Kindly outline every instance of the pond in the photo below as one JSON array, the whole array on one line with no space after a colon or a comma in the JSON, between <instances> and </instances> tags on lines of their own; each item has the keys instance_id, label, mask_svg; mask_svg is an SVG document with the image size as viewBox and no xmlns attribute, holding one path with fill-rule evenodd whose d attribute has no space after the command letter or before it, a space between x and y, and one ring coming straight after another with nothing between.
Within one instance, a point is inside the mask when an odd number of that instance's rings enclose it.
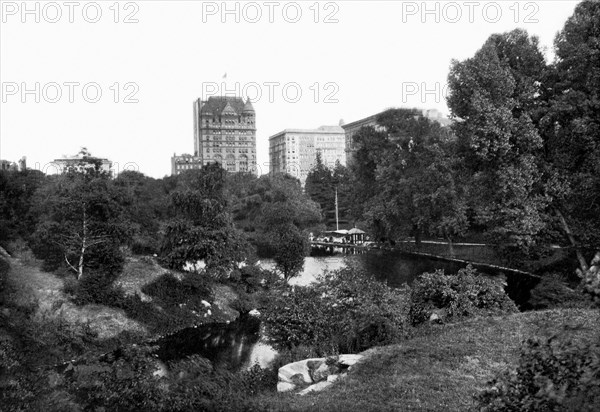
<instances>
[{"instance_id":1,"label":"pond","mask_svg":"<svg viewBox=\"0 0 600 412\"><path fill-rule=\"evenodd\" d=\"M162 339L159 343L160 347L158 355L161 360L166 361L183 358L193 354L199 354L211 360L216 366L234 370L244 370L256 363L265 368L277 353L268 344L262 335L259 317L245 316L228 324L213 324L186 329ZM397 252L374 250L363 254L307 257L301 274L291 280L290 284L304 286L316 281L319 275L328 270L333 271L351 264L360 266L380 280L393 287L399 287L406 283L411 284L421 273L444 269L445 273L455 273L465 265L450 262L412 256ZM523 308L531 288L530 281L508 277L507 293ZM274 261L268 259L260 261L260 266L266 269L272 269L275 265Z\"/></svg>"},{"instance_id":2,"label":"pond","mask_svg":"<svg viewBox=\"0 0 600 412\"><path fill-rule=\"evenodd\" d=\"M215 367L233 370L240 370L247 369L256 364L265 367L272 361L276 354L275 350L266 343L261 332L260 321L256 316L244 315L231 323L209 324L191 328L187 328L162 338L157 341L159 348L156 353L161 361L166 362L181 359L194 354L198 354L210 360Z\"/></svg>"},{"instance_id":3,"label":"pond","mask_svg":"<svg viewBox=\"0 0 600 412\"><path fill-rule=\"evenodd\" d=\"M306 257L303 270L300 275L290 280L290 284L304 286L316 281L318 276L326 271L333 271L345 267L349 264L354 264L365 269L368 273L372 273L377 279L385 282L391 287L399 287L406 283L411 284L415 278L424 272L431 272L437 269L444 269L446 273L455 273L463 266L458 264L418 257L414 257L398 252L372 250L367 253L346 255L340 254L329 256L314 256ZM272 269L276 266L272 259L265 259L260 262L260 266L265 269Z\"/></svg>"}]
</instances>

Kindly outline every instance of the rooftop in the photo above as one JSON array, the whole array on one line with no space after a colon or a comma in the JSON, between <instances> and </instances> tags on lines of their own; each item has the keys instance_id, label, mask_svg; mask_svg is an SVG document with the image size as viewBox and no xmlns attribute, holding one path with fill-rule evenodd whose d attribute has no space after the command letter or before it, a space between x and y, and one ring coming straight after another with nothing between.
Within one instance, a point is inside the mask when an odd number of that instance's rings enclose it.
<instances>
[{"instance_id":1,"label":"rooftop","mask_svg":"<svg viewBox=\"0 0 600 412\"><path fill-rule=\"evenodd\" d=\"M249 99L245 103L241 97L235 96L210 96L207 101L201 101L204 103L201 109L201 113L206 114L217 115L221 114L240 115L245 112L246 113L254 112L254 109Z\"/></svg>"}]
</instances>

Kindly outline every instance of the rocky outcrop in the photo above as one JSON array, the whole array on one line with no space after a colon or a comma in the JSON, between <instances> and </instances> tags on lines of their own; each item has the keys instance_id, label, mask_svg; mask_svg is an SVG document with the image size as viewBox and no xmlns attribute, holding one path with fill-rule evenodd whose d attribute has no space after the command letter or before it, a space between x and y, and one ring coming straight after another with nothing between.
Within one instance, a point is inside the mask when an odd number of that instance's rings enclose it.
<instances>
[{"instance_id":1,"label":"rocky outcrop","mask_svg":"<svg viewBox=\"0 0 600 412\"><path fill-rule=\"evenodd\" d=\"M291 363L283 366L279 369L277 390L280 392L286 392L298 389L303 389L297 393L302 395L323 390L332 384L337 380L344 377L353 366L362 359L362 355L340 355L324 358L313 358Z\"/></svg>"},{"instance_id":2,"label":"rocky outcrop","mask_svg":"<svg viewBox=\"0 0 600 412\"><path fill-rule=\"evenodd\" d=\"M590 266L582 276L582 281L581 283L584 291L589 294L596 303L600 303L600 252L597 252L592 261Z\"/></svg>"}]
</instances>

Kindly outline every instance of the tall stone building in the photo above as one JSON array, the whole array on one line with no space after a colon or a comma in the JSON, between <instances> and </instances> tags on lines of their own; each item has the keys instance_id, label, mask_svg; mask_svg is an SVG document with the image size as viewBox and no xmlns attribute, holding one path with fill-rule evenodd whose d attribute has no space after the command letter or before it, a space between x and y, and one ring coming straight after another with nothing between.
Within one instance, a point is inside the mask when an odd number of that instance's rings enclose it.
<instances>
[{"instance_id":1,"label":"tall stone building","mask_svg":"<svg viewBox=\"0 0 600 412\"><path fill-rule=\"evenodd\" d=\"M224 169L231 172L256 172L256 118L253 106L248 99L245 104L241 97L221 96L214 96L205 101L199 99L195 100L193 108L194 118L194 155L172 156L172 174L178 174L187 169L195 169L214 162L221 164Z\"/></svg>"},{"instance_id":2,"label":"tall stone building","mask_svg":"<svg viewBox=\"0 0 600 412\"><path fill-rule=\"evenodd\" d=\"M330 168L334 167L337 160L343 165L346 165L345 144L345 137L344 130L338 126L322 126L317 129L287 129L270 137L269 142L270 173L287 173L299 179L303 187L308 173L315 165L317 152L320 152L323 163Z\"/></svg>"}]
</instances>

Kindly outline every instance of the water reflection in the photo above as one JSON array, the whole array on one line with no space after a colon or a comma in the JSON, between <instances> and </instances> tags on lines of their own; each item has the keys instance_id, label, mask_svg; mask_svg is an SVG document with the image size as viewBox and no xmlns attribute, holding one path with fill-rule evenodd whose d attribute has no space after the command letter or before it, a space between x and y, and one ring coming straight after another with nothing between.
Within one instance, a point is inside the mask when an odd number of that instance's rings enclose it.
<instances>
[{"instance_id":1,"label":"water reflection","mask_svg":"<svg viewBox=\"0 0 600 412\"><path fill-rule=\"evenodd\" d=\"M159 348L157 354L160 360L164 362L181 359L194 354L198 354L210 360L217 367L225 368L233 370L239 369L248 364L260 339L260 320L252 316L242 316L237 320L228 324L209 324L182 330L174 334L166 336L158 341Z\"/></svg>"},{"instance_id":2,"label":"water reflection","mask_svg":"<svg viewBox=\"0 0 600 412\"><path fill-rule=\"evenodd\" d=\"M304 267L300 275L291 279L289 283L293 285L305 286L316 281L318 276L326 271L334 271L353 264L363 268L369 273L373 274L378 280L384 281L392 287L399 287L406 283L411 284L421 273L434 271L438 269L444 269L446 273L456 273L463 265L454 263L414 257L397 252L373 250L363 254L310 257L305 258ZM272 270L275 266L275 262L271 259L266 259L259 262L262 268Z\"/></svg>"}]
</instances>

